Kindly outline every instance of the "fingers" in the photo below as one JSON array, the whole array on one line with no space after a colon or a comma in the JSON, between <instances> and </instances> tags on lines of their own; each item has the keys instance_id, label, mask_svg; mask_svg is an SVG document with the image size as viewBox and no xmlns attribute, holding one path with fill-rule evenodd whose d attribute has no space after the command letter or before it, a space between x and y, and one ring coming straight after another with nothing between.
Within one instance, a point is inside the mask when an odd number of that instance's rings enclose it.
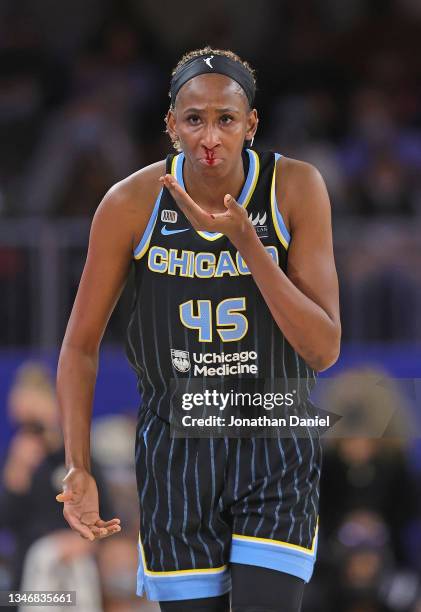
<instances>
[{"instance_id":1,"label":"fingers","mask_svg":"<svg viewBox=\"0 0 421 612\"><path fill-rule=\"evenodd\" d=\"M238 205L236 201L234 199L230 194L226 194L224 197L224 203L225 207L229 210L235 210Z\"/></svg>"},{"instance_id":2,"label":"fingers","mask_svg":"<svg viewBox=\"0 0 421 612\"><path fill-rule=\"evenodd\" d=\"M231 195L227 194L224 197L223 203L227 210L222 213L213 213L211 216L214 218L223 217L228 215L228 213L238 214L242 208Z\"/></svg>"},{"instance_id":3,"label":"fingers","mask_svg":"<svg viewBox=\"0 0 421 612\"><path fill-rule=\"evenodd\" d=\"M106 529L101 529L100 532L100 539L102 539L118 533L121 531L121 527L120 526L116 526Z\"/></svg>"},{"instance_id":4,"label":"fingers","mask_svg":"<svg viewBox=\"0 0 421 612\"><path fill-rule=\"evenodd\" d=\"M105 521L101 519L98 519L96 523L97 526L102 527L107 527L115 525L120 525L120 521L121 522L119 518L114 518L108 521Z\"/></svg>"},{"instance_id":5,"label":"fingers","mask_svg":"<svg viewBox=\"0 0 421 612\"><path fill-rule=\"evenodd\" d=\"M243 209L230 194L226 194L223 201L227 211L220 213L209 213L203 210L186 192L178 183L172 175L167 174L159 178L162 185L166 187L171 194L177 204L196 230L202 230L214 232L219 231L228 235L226 230L232 227L232 222L240 222Z\"/></svg>"},{"instance_id":6,"label":"fingers","mask_svg":"<svg viewBox=\"0 0 421 612\"><path fill-rule=\"evenodd\" d=\"M171 175L167 174L159 178L161 183L168 189L177 204L187 217L193 224L198 224L202 223L207 219L209 219L210 215L201 209Z\"/></svg>"},{"instance_id":7,"label":"fingers","mask_svg":"<svg viewBox=\"0 0 421 612\"><path fill-rule=\"evenodd\" d=\"M103 521L102 519L98 519L95 523L87 524L87 522L83 522L76 516L65 510L64 513L65 518L72 529L78 533L82 537L92 542L96 539L103 539L120 532L121 530L120 519L116 518L109 521Z\"/></svg>"},{"instance_id":8,"label":"fingers","mask_svg":"<svg viewBox=\"0 0 421 612\"><path fill-rule=\"evenodd\" d=\"M226 194L223 201L225 206L227 210L222 213L213 213L211 216L215 219L217 219L225 217L226 218L230 216L230 214L238 214L241 208L236 201L230 194Z\"/></svg>"},{"instance_id":9,"label":"fingers","mask_svg":"<svg viewBox=\"0 0 421 612\"><path fill-rule=\"evenodd\" d=\"M179 184L174 178L173 176L167 174L159 178L159 180L170 192L178 204L189 206L190 205L195 204L194 202L186 192Z\"/></svg>"},{"instance_id":10,"label":"fingers","mask_svg":"<svg viewBox=\"0 0 421 612\"><path fill-rule=\"evenodd\" d=\"M102 539L111 535L117 532L117 531L112 528L100 528L92 525L91 529L93 533L97 539ZM121 528L118 529L121 530Z\"/></svg>"},{"instance_id":11,"label":"fingers","mask_svg":"<svg viewBox=\"0 0 421 612\"><path fill-rule=\"evenodd\" d=\"M100 539L108 537L121 531L120 519L113 519L109 521L104 521L99 519L91 528L96 537Z\"/></svg>"},{"instance_id":12,"label":"fingers","mask_svg":"<svg viewBox=\"0 0 421 612\"><path fill-rule=\"evenodd\" d=\"M64 503L71 503L73 504L78 502L80 498L80 490L78 490L78 487L73 484L71 485L63 481L63 491L56 496L56 501Z\"/></svg>"},{"instance_id":13,"label":"fingers","mask_svg":"<svg viewBox=\"0 0 421 612\"><path fill-rule=\"evenodd\" d=\"M73 500L73 496L71 491L64 491L56 496L56 500L61 503L70 502Z\"/></svg>"},{"instance_id":14,"label":"fingers","mask_svg":"<svg viewBox=\"0 0 421 612\"><path fill-rule=\"evenodd\" d=\"M78 533L84 538L93 541L95 538L95 536L89 528L88 526L83 524L77 517L70 513L65 506L63 513L66 520L72 529ZM56 500L61 503L71 503L73 499L72 491L66 490L56 496Z\"/></svg>"},{"instance_id":15,"label":"fingers","mask_svg":"<svg viewBox=\"0 0 421 612\"><path fill-rule=\"evenodd\" d=\"M100 528L93 526L92 525L91 529L96 539L102 539L108 535L108 530L105 528Z\"/></svg>"},{"instance_id":16,"label":"fingers","mask_svg":"<svg viewBox=\"0 0 421 612\"><path fill-rule=\"evenodd\" d=\"M108 521L104 521L101 519L97 520L95 524L97 528L105 529L106 533L105 535L107 536L121 531L120 519L119 518L115 518Z\"/></svg>"},{"instance_id":17,"label":"fingers","mask_svg":"<svg viewBox=\"0 0 421 612\"><path fill-rule=\"evenodd\" d=\"M95 540L95 535L91 529L86 525L82 524L78 518L70 514L65 510L64 513L65 518L72 529L78 533L84 538L92 542Z\"/></svg>"}]
</instances>

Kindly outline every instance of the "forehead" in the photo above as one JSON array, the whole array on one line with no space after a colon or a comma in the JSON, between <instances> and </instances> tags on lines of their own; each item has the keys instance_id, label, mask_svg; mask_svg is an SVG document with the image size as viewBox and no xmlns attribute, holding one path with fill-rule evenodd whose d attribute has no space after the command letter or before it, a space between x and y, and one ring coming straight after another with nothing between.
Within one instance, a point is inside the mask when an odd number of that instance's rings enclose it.
<instances>
[{"instance_id":1,"label":"forehead","mask_svg":"<svg viewBox=\"0 0 421 612\"><path fill-rule=\"evenodd\" d=\"M189 106L219 106L223 107L232 106L236 106L240 110L248 107L248 102L244 91L240 85L234 80L225 75L217 74L203 74L192 78L183 85L177 94L176 103L177 108L181 110Z\"/></svg>"}]
</instances>

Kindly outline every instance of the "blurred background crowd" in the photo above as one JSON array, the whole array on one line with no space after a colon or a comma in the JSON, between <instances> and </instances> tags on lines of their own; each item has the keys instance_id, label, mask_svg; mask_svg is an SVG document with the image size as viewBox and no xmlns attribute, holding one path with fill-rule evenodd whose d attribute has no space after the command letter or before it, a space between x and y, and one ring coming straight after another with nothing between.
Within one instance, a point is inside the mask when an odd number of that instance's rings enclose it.
<instances>
[{"instance_id":1,"label":"blurred background crowd","mask_svg":"<svg viewBox=\"0 0 421 612\"><path fill-rule=\"evenodd\" d=\"M254 148L272 150L313 163L325 178L332 201L335 251L340 282L344 346L341 359L335 367L336 386L325 399L326 405L339 401L342 411L371 410L385 400L352 383L349 374L419 378L421 351L421 6L420 0L274 0L255 1L217 0L199 6L191 0L122 0L0 1L0 294L0 400L4 406L0 435L0 588L77 588L80 610L115 612L157 608L134 597L137 551L138 506L132 455L137 401L134 381L122 351L130 301L131 280L107 328L96 399L93 432L94 468L100 488L104 515L122 517L123 533L92 547L67 529L54 495L60 490L64 467L52 373L83 265L92 213L109 187L138 168L162 158L172 150L164 129L170 71L184 52L207 44L236 51L257 69L259 126ZM387 401L400 412L401 425L385 439L345 438L327 442L321 492L321 534L317 569L306 593L304 612L421 612L420 442L404 433L419 424L416 402L391 381Z\"/></svg>"}]
</instances>

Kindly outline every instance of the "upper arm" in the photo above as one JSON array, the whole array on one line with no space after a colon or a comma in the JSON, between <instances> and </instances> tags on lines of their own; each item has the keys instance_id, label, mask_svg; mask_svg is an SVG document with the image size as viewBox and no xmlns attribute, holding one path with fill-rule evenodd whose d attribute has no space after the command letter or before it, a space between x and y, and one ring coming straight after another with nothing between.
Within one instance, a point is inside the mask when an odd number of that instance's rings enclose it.
<instances>
[{"instance_id":1,"label":"upper arm","mask_svg":"<svg viewBox=\"0 0 421 612\"><path fill-rule=\"evenodd\" d=\"M308 297L322 308L339 328L340 324L338 280L334 260L332 234L330 201L324 181L317 169L309 164L285 158L278 160L277 177L277 193L280 212L285 215L291 236L288 252L288 261L287 274L291 281Z\"/></svg>"},{"instance_id":2,"label":"upper arm","mask_svg":"<svg viewBox=\"0 0 421 612\"><path fill-rule=\"evenodd\" d=\"M146 227L160 186L157 178L162 172L162 167L154 163L155 168L151 167L116 185L105 195L94 216L91 228L87 256L77 293L63 343L91 353L97 350L109 319L125 285L133 256L133 249Z\"/></svg>"}]
</instances>

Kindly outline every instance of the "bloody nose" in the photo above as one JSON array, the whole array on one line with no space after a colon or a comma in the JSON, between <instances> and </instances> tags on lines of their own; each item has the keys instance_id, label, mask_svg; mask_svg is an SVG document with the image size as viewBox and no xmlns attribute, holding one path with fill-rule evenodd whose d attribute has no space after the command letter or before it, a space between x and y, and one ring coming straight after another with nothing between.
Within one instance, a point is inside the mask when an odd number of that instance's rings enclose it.
<instances>
[{"instance_id":1,"label":"bloody nose","mask_svg":"<svg viewBox=\"0 0 421 612\"><path fill-rule=\"evenodd\" d=\"M207 159L212 159L214 156L214 150L212 149L208 149L206 146L205 148L205 152Z\"/></svg>"}]
</instances>

